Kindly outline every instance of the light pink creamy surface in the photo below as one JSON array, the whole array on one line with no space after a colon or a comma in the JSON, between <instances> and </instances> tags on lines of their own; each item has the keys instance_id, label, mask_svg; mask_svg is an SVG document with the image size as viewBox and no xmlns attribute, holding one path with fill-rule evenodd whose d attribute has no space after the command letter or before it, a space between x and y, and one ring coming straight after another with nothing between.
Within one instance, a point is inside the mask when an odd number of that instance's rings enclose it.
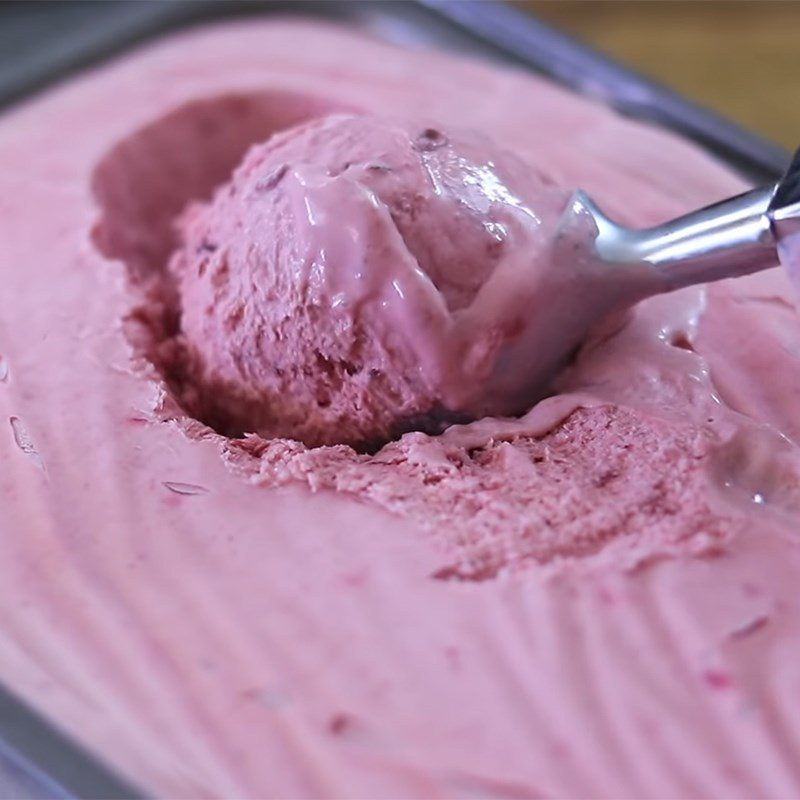
<instances>
[{"instance_id":1,"label":"light pink creamy surface","mask_svg":"<svg viewBox=\"0 0 800 800\"><path fill-rule=\"evenodd\" d=\"M527 75L431 53L410 53L340 30L294 22L250 22L199 30L156 44L8 112L0 121L0 393L1 533L0 679L152 794L176 796L531 798L550 797L788 797L800 794L800 626L798 604L800 325L789 285L780 271L649 300L593 337L559 380L559 392L518 420L483 419L433 437L415 432L371 455L256 437L231 441L186 416L176 401L179 377L168 372L179 319L161 278L177 242L174 223L188 201L209 198L252 143L313 116L340 111L411 117L428 108L442 127L475 128L565 185L585 188L610 213L633 224L650 224L742 189L740 181L694 148L666 134L634 124Z\"/></svg>"}]
</instances>

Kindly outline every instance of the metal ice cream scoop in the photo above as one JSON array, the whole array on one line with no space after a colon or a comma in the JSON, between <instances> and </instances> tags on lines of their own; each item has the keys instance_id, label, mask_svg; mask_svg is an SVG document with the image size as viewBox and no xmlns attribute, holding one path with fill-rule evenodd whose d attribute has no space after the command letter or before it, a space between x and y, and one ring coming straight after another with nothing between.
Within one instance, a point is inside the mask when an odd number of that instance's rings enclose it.
<instances>
[{"instance_id":1,"label":"metal ice cream scoop","mask_svg":"<svg viewBox=\"0 0 800 800\"><path fill-rule=\"evenodd\" d=\"M649 266L663 282L653 284L655 292L750 274L779 264L777 249L780 242L793 233L800 232L800 150L798 150L785 174L778 183L744 193L652 228L636 230L624 227L607 218L584 192L577 192L573 199L572 214L589 214L598 230L591 251L591 258L610 266Z\"/></svg>"},{"instance_id":2,"label":"metal ice cream scoop","mask_svg":"<svg viewBox=\"0 0 800 800\"><path fill-rule=\"evenodd\" d=\"M504 376L515 364L526 363L527 391L513 396L519 406L540 395L597 323L647 297L692 285L745 275L779 265L780 244L792 236L793 242L786 250L800 249L800 149L779 183L756 189L649 229L632 229L620 225L608 218L582 190L575 193L561 219L554 243L554 268L545 301L538 305L520 340L509 344L492 377L498 392L506 392Z\"/></svg>"}]
</instances>

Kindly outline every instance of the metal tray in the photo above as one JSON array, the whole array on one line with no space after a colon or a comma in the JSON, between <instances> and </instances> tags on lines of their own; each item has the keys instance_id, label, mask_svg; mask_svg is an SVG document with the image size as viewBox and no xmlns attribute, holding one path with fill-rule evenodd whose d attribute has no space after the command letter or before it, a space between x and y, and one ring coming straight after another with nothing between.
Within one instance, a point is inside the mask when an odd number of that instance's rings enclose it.
<instances>
[{"instance_id":1,"label":"metal tray","mask_svg":"<svg viewBox=\"0 0 800 800\"><path fill-rule=\"evenodd\" d=\"M223 17L291 12L346 22L401 44L424 44L530 68L578 92L598 99L629 116L662 125L694 141L756 183L775 179L789 162L788 152L665 88L503 2L487 0L352 0L343 2L306 0L119 0L115 2L47 0L40 2L0 2L0 107L8 105L132 45L186 26ZM143 798L144 793L120 778L8 692L0 688L0 797L31 798Z\"/></svg>"}]
</instances>

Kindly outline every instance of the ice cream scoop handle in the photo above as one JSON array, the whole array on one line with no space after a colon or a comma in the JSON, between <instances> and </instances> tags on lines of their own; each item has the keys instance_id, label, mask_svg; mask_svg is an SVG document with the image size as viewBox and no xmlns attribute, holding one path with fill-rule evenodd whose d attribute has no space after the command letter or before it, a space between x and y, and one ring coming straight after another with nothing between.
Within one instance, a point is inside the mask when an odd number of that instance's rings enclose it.
<instances>
[{"instance_id":1,"label":"ice cream scoop handle","mask_svg":"<svg viewBox=\"0 0 800 800\"><path fill-rule=\"evenodd\" d=\"M778 239L782 239L800 231L800 149L798 149L782 179L776 186L767 211L771 221L774 233Z\"/></svg>"},{"instance_id":2,"label":"ice cream scoop handle","mask_svg":"<svg viewBox=\"0 0 800 800\"><path fill-rule=\"evenodd\" d=\"M595 245L596 255L606 263L617 264L645 263L656 269L669 289L749 274L778 265L777 245L779 240L800 230L800 150L783 177L776 185L756 189L693 212L655 227L638 230L629 229L618 225L603 215L590 199L581 193L580 202L590 209L598 229Z\"/></svg>"},{"instance_id":3,"label":"ice cream scoop handle","mask_svg":"<svg viewBox=\"0 0 800 800\"><path fill-rule=\"evenodd\" d=\"M610 222L606 225L594 214L599 229L595 245L598 255L606 262L619 264L647 263L661 274L669 289L747 274L778 264L775 238L767 211L776 187L770 187L751 191L652 228L637 230L622 228Z\"/></svg>"}]
</instances>

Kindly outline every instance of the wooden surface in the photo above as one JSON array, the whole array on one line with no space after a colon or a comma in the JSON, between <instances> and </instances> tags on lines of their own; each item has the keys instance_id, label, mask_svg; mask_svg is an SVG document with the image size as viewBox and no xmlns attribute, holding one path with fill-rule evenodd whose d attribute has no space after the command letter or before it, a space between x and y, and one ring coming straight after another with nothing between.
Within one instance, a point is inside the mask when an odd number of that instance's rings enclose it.
<instances>
[{"instance_id":1,"label":"wooden surface","mask_svg":"<svg viewBox=\"0 0 800 800\"><path fill-rule=\"evenodd\" d=\"M529 0L525 4L542 18L690 97L719 111L748 128L790 148L800 145L800 1L791 0Z\"/></svg>"}]
</instances>

